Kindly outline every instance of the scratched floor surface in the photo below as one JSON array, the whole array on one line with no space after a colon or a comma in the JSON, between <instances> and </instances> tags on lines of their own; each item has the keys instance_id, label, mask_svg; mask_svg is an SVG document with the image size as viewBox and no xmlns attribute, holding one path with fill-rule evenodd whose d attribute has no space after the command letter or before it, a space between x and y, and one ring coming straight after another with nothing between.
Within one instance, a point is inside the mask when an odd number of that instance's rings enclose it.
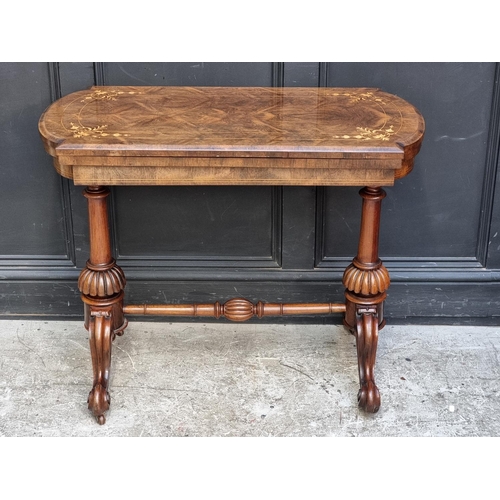
<instances>
[{"instance_id":1,"label":"scratched floor surface","mask_svg":"<svg viewBox=\"0 0 500 500\"><path fill-rule=\"evenodd\" d=\"M111 406L105 426L99 426L87 410L86 401L92 378L88 337L80 322L0 321L0 436L500 436L500 396L498 382L500 378L500 327L416 326L388 326L381 332L377 358L376 377L382 396L382 408L377 415L365 415L358 410L356 399L358 383L354 338L340 326L176 323L144 323L132 321L124 335L114 342L111 387Z\"/></svg>"}]
</instances>

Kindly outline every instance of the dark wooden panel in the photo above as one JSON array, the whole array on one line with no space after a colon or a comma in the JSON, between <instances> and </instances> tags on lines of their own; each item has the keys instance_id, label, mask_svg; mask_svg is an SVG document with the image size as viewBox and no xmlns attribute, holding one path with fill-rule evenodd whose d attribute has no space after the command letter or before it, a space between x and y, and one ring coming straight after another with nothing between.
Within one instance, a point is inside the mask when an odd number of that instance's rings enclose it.
<instances>
[{"instance_id":1,"label":"dark wooden panel","mask_svg":"<svg viewBox=\"0 0 500 500\"><path fill-rule=\"evenodd\" d=\"M316 62L290 62L285 64L284 69L284 86L291 87L315 87L319 85L320 68L320 64Z\"/></svg>"},{"instance_id":2,"label":"dark wooden panel","mask_svg":"<svg viewBox=\"0 0 500 500\"><path fill-rule=\"evenodd\" d=\"M260 266L266 261L271 265L278 265L281 229L280 207L281 203L280 189L271 187L223 187L210 186L202 188L188 187L117 187L114 192L116 220L116 236L118 255L121 259L192 260L194 264L201 265L203 260L222 261L235 261L242 265L244 260L249 260Z\"/></svg>"},{"instance_id":3,"label":"dark wooden panel","mask_svg":"<svg viewBox=\"0 0 500 500\"><path fill-rule=\"evenodd\" d=\"M80 62L76 63L70 62L65 62L63 63L57 63L58 65L61 88L61 95L63 96L76 91L84 89L96 84L95 79L94 63L90 62Z\"/></svg>"},{"instance_id":4,"label":"dark wooden panel","mask_svg":"<svg viewBox=\"0 0 500 500\"><path fill-rule=\"evenodd\" d=\"M106 85L168 85L201 86L273 86L273 63L255 63L191 62L175 62L163 63L159 62L145 63L114 63L110 62L105 64L104 79Z\"/></svg>"},{"instance_id":5,"label":"dark wooden panel","mask_svg":"<svg viewBox=\"0 0 500 500\"><path fill-rule=\"evenodd\" d=\"M51 101L51 85L47 63L1 63L0 68L0 96L1 101L0 124L0 194L1 206L0 229L0 256L9 256L13 258L47 259L51 257L64 258L67 254L67 250L63 208L61 180L52 167L52 163L44 151L39 137L37 124L41 114Z\"/></svg>"},{"instance_id":6,"label":"dark wooden panel","mask_svg":"<svg viewBox=\"0 0 500 500\"><path fill-rule=\"evenodd\" d=\"M50 280L37 277L36 273L29 273L33 276L26 280L0 280L0 316L4 319L11 317L27 316L36 318L65 316L83 320L83 310L76 279L64 280L59 275Z\"/></svg>"},{"instance_id":7,"label":"dark wooden panel","mask_svg":"<svg viewBox=\"0 0 500 500\"><path fill-rule=\"evenodd\" d=\"M417 157L414 170L407 178L399 180L393 188L387 189L388 195L383 204L381 239L381 255L395 257L457 258L475 257L484 177L495 67L494 63L427 63L394 63L390 64L370 63L330 63L328 70L328 86L371 85L396 94L415 104L426 118L426 135L421 152ZM356 244L359 209L352 188L341 190L327 189L325 196L325 224L328 229L324 239L324 252L327 257L350 255Z\"/></svg>"},{"instance_id":8,"label":"dark wooden panel","mask_svg":"<svg viewBox=\"0 0 500 500\"><path fill-rule=\"evenodd\" d=\"M283 187L283 194L282 249L282 265L283 269L312 269L314 265L315 233L316 197L317 189L314 187Z\"/></svg>"}]
</instances>

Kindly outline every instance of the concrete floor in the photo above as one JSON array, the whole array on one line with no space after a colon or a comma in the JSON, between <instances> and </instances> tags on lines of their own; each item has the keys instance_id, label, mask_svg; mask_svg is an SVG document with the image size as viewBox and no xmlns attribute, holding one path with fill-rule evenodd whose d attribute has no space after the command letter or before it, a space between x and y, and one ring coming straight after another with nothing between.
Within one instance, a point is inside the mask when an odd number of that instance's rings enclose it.
<instances>
[{"instance_id":1,"label":"concrete floor","mask_svg":"<svg viewBox=\"0 0 500 500\"><path fill-rule=\"evenodd\" d=\"M380 335L376 369L376 378L382 397L382 407L376 415L365 415L357 409L358 374L354 338L339 326L309 325L277 325L221 323L148 323L132 320L124 335L114 341L111 383L111 406L105 426L99 426L85 406L92 379L88 335L79 321L0 321L0 436L500 436L500 327L417 326L387 326Z\"/></svg>"}]
</instances>

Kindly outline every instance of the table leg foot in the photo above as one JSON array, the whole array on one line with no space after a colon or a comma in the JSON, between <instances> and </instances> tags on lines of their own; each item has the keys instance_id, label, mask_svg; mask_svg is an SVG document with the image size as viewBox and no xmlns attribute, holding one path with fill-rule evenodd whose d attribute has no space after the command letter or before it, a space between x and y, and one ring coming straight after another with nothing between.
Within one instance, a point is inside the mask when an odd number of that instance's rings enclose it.
<instances>
[{"instance_id":1,"label":"table leg foot","mask_svg":"<svg viewBox=\"0 0 500 500\"><path fill-rule=\"evenodd\" d=\"M110 403L110 399L109 392L100 385L96 385L89 393L88 402L88 406L91 411L100 425L104 424L106 420L104 414L109 408Z\"/></svg>"},{"instance_id":2,"label":"table leg foot","mask_svg":"<svg viewBox=\"0 0 500 500\"><path fill-rule=\"evenodd\" d=\"M90 317L89 325L90 343L94 378L93 383L93 387L89 394L88 401L88 407L101 425L105 423L104 413L110 408L110 396L108 391L111 360L111 347L113 335L112 327L113 323L110 309L102 311L92 311Z\"/></svg>"},{"instance_id":3,"label":"table leg foot","mask_svg":"<svg viewBox=\"0 0 500 500\"><path fill-rule=\"evenodd\" d=\"M358 405L365 411L371 413L376 413L380 407L380 394L374 379L374 371L378 337L379 322L376 308L368 308L364 309L358 308L356 329L355 333L358 359L358 364L360 384L360 389L358 393Z\"/></svg>"},{"instance_id":4,"label":"table leg foot","mask_svg":"<svg viewBox=\"0 0 500 500\"><path fill-rule=\"evenodd\" d=\"M88 201L90 240L90 257L78 280L78 287L82 294L82 299L85 305L85 326L89 332L90 345L94 378L93 386L88 399L88 406L101 426L105 421L104 413L108 410L110 405L109 386L109 377L111 361L111 344L116 335L121 335L126 327L127 322L123 314L123 291L126 284L125 275L113 257L108 218L107 199L110 193L109 188L101 186L90 186L83 192Z\"/></svg>"},{"instance_id":5,"label":"table leg foot","mask_svg":"<svg viewBox=\"0 0 500 500\"><path fill-rule=\"evenodd\" d=\"M374 371L379 329L386 325L383 316L383 305L390 282L389 272L383 265L378 255L381 203L386 194L382 188L376 186L362 188L359 193L363 200L362 205L360 232L357 255L346 269L343 278L343 283L346 288L346 310L344 318L344 325L355 335L357 351L360 386L358 397L359 406L366 412L375 413L380 409L380 394L374 379Z\"/></svg>"}]
</instances>

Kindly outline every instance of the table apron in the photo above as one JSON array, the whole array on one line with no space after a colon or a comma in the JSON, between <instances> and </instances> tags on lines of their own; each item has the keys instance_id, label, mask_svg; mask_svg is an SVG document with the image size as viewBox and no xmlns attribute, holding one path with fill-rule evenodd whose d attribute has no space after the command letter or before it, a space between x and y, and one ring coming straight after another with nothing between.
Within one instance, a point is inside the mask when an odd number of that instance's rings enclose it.
<instances>
[{"instance_id":1,"label":"table apron","mask_svg":"<svg viewBox=\"0 0 500 500\"><path fill-rule=\"evenodd\" d=\"M139 167L107 167L87 165L74 165L71 173L67 166L64 167L65 176L73 178L75 185L255 185L295 185L310 186L314 185L337 186L390 186L394 185L395 169L386 168L374 168L372 163L369 168L358 168L354 169L344 164L345 168L289 168L259 167Z\"/></svg>"}]
</instances>

